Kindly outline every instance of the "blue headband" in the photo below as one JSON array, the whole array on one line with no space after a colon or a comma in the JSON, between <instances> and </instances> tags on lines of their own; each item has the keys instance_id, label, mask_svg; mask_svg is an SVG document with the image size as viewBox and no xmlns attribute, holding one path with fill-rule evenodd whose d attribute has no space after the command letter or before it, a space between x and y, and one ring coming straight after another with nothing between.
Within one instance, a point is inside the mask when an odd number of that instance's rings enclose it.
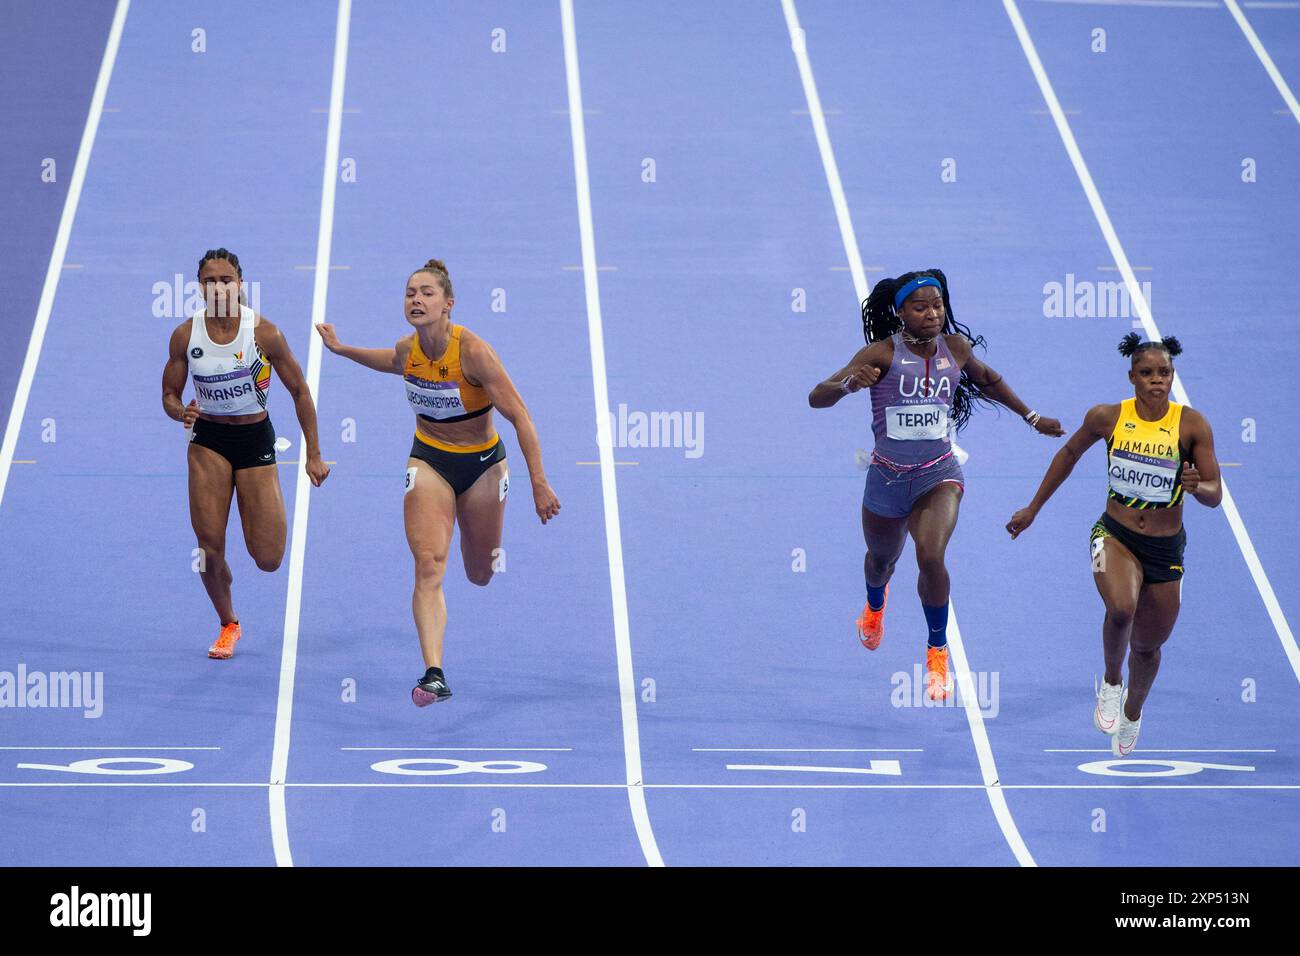
<instances>
[{"instance_id":1,"label":"blue headband","mask_svg":"<svg viewBox=\"0 0 1300 956\"><path fill-rule=\"evenodd\" d=\"M922 276L913 279L899 289L894 298L894 307L897 311L906 299L917 289L928 286L933 286L942 289L941 283L936 278L929 276Z\"/></svg>"}]
</instances>

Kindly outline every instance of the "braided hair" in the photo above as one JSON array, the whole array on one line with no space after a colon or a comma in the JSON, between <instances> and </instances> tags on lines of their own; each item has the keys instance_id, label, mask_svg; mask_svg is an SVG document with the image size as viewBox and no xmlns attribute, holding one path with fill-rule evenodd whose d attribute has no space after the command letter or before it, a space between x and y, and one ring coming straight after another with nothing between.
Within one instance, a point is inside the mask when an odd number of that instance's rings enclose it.
<instances>
[{"instance_id":1,"label":"braided hair","mask_svg":"<svg viewBox=\"0 0 1300 956\"><path fill-rule=\"evenodd\" d=\"M1158 342L1147 341L1143 343L1137 332L1130 332L1121 341L1117 349L1123 356L1131 358L1131 365L1136 365L1142 353L1148 350L1155 349L1164 351L1171 359L1182 353L1182 346L1178 339L1172 336L1165 336Z\"/></svg>"},{"instance_id":2,"label":"braided hair","mask_svg":"<svg viewBox=\"0 0 1300 956\"><path fill-rule=\"evenodd\" d=\"M950 303L948 285L944 274L938 267L925 270L906 273L896 278L882 278L872 288L868 297L862 304L863 329L866 342L871 343L888 339L903 328L903 323L894 306L894 298L898 290L915 278L928 276L938 280L944 306L945 318L941 334L961 334L974 346L985 347L984 336L972 336L969 329L955 320ZM959 433L967 424L975 403L994 404L963 369L952 398L952 419Z\"/></svg>"},{"instance_id":3,"label":"braided hair","mask_svg":"<svg viewBox=\"0 0 1300 956\"><path fill-rule=\"evenodd\" d=\"M228 261L235 270L238 277L242 281L242 269L236 254L223 247L221 248L207 250L199 262L199 270L200 274L205 263L212 260L219 260ZM245 290L241 284L239 295L239 302L242 306L247 304L247 296Z\"/></svg>"},{"instance_id":4,"label":"braided hair","mask_svg":"<svg viewBox=\"0 0 1300 956\"><path fill-rule=\"evenodd\" d=\"M238 276L242 279L242 272L237 255L224 248L211 249L206 252L200 260L199 265L200 272L205 263L212 260L221 260L228 261L234 268Z\"/></svg>"}]
</instances>

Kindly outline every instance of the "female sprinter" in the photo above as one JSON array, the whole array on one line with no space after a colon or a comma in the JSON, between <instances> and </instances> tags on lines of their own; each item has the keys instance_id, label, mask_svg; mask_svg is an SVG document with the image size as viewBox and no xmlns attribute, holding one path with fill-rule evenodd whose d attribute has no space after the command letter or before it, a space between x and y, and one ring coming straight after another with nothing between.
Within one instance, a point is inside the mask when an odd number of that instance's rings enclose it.
<instances>
[{"instance_id":1,"label":"female sprinter","mask_svg":"<svg viewBox=\"0 0 1300 956\"><path fill-rule=\"evenodd\" d=\"M1135 748L1144 704L1157 674L1164 645L1179 613L1186 535L1181 518L1185 492L1211 508L1219 505L1223 495L1210 424L1197 410L1168 401L1174 373L1172 359L1182 351L1175 337L1142 344L1136 332L1123 338L1118 350L1131 361L1129 376L1136 395L1119 403L1092 407L1078 430L1053 459L1031 504L1017 511L1006 526L1013 539L1030 526L1038 512L1069 474L1083 453L1099 439L1107 443L1109 491L1105 510L1090 532L1094 580L1106 608L1102 631L1105 674L1094 712L1094 727L1111 736L1112 754L1123 758ZM1122 665L1128 652L1129 687L1122 687Z\"/></svg>"},{"instance_id":2,"label":"female sprinter","mask_svg":"<svg viewBox=\"0 0 1300 956\"><path fill-rule=\"evenodd\" d=\"M946 633L950 582L943 558L957 519L965 479L953 455L950 423L959 431L969 418L973 400L995 401L1018 413L1041 435L1063 436L1059 422L1030 411L997 373L973 355L973 345L983 343L952 317L946 278L940 270L932 269L877 281L862 309L867 344L848 364L813 389L808 399L812 407L831 407L847 394L870 388L875 442L863 497L862 521L867 550L864 567L868 600L857 623L860 640L871 651L880 645L888 583L910 532L915 544L919 569L918 590L929 631L926 658L927 694L931 700L944 700L951 694Z\"/></svg>"},{"instance_id":3,"label":"female sprinter","mask_svg":"<svg viewBox=\"0 0 1300 956\"><path fill-rule=\"evenodd\" d=\"M207 653L211 659L230 659L243 632L231 601L232 574L225 558L225 539L232 493L236 494L247 549L261 570L271 572L279 568L286 545L286 519L275 459L275 434L266 410L272 365L292 397L306 444L306 471L315 487L330 474L320 455L315 408L300 368L279 329L243 303L242 273L237 256L223 248L206 252L199 264L199 278L207 306L173 330L162 383L164 411L190 431L188 462L191 521L201 550L200 575L220 621L221 631ZM193 379L195 397L185 406L181 398L187 374Z\"/></svg>"},{"instance_id":4,"label":"female sprinter","mask_svg":"<svg viewBox=\"0 0 1300 956\"><path fill-rule=\"evenodd\" d=\"M409 277L405 292L405 315L415 332L385 350L341 345L332 324L317 325L326 348L372 369L404 376L408 403L416 415L416 430L408 462L404 501L405 530L416 568L412 610L427 671L412 690L412 701L421 708L452 696L441 668L446 612L442 583L454 524L460 522L462 559L468 579L485 587L494 575L494 554L500 546L508 478L505 448L491 420L494 405L514 427L530 474L536 511L544 525L561 507L544 474L538 435L527 409L491 345L451 319L453 288L444 263L432 259Z\"/></svg>"}]
</instances>

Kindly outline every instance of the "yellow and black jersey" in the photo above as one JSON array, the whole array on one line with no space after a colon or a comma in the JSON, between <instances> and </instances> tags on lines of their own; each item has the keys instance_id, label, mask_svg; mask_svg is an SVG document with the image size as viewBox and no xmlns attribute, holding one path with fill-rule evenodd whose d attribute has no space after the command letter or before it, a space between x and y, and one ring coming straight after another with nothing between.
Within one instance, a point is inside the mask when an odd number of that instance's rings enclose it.
<instances>
[{"instance_id":1,"label":"yellow and black jersey","mask_svg":"<svg viewBox=\"0 0 1300 956\"><path fill-rule=\"evenodd\" d=\"M429 359L421 348L418 335L413 336L412 345L403 370L407 399L412 409L419 417L431 422L445 423L465 420L485 414L493 407L484 388L467 381L461 365L460 352L462 326L453 325L447 348L439 358Z\"/></svg>"},{"instance_id":2,"label":"yellow and black jersey","mask_svg":"<svg viewBox=\"0 0 1300 956\"><path fill-rule=\"evenodd\" d=\"M1109 497L1126 507L1140 509L1169 508L1182 502L1181 468L1187 455L1180 441L1180 423L1183 405L1171 402L1165 415L1160 421L1145 421L1136 413L1136 399L1130 398L1121 402L1119 418L1106 443L1108 461Z\"/></svg>"}]
</instances>

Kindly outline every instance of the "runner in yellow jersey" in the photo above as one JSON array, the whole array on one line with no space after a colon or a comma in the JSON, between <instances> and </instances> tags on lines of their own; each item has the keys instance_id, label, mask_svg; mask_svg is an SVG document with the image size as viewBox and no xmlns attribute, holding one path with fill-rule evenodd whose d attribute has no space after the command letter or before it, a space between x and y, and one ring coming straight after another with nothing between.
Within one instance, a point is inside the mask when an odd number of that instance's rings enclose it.
<instances>
[{"instance_id":1,"label":"runner in yellow jersey","mask_svg":"<svg viewBox=\"0 0 1300 956\"><path fill-rule=\"evenodd\" d=\"M420 707L451 697L442 666L446 611L442 585L454 524L460 523L461 551L467 578L482 587L491 581L500 546L509 478L505 447L492 423L494 407L514 426L530 475L536 511L543 524L558 514L561 506L545 476L537 431L524 402L489 343L450 319L455 295L443 262L433 259L410 276L405 289L405 315L415 332L385 350L342 345L331 323L316 326L327 349L367 367L403 376L408 405L416 415L416 430L407 465L404 499L405 530L416 568L412 610L427 671L412 690L412 700Z\"/></svg>"},{"instance_id":2,"label":"runner in yellow jersey","mask_svg":"<svg viewBox=\"0 0 1300 956\"><path fill-rule=\"evenodd\" d=\"M1111 736L1112 753L1122 758L1135 748L1143 707L1161 662L1161 648L1172 632L1180 607L1186 535L1182 519L1182 503L1188 494L1208 507L1217 507L1223 494L1210 424L1196 409L1168 401L1174 374L1172 359L1182 351L1175 338L1144 343L1132 332L1120 343L1120 352L1132 360L1129 375L1136 395L1118 404L1093 406L1083 424L1054 458L1032 503L1015 513L1006 527L1013 538L1025 530L1089 446L1102 439L1106 442L1109 486L1106 509L1090 533L1094 580L1106 608L1103 630L1105 673L1094 712L1094 727ZM1129 669L1129 687L1122 686L1122 667L1127 653Z\"/></svg>"}]
</instances>

